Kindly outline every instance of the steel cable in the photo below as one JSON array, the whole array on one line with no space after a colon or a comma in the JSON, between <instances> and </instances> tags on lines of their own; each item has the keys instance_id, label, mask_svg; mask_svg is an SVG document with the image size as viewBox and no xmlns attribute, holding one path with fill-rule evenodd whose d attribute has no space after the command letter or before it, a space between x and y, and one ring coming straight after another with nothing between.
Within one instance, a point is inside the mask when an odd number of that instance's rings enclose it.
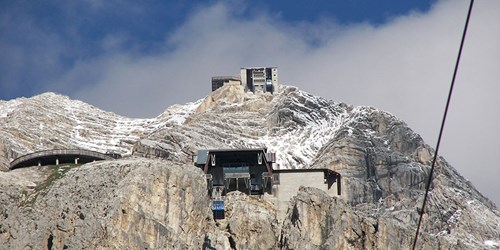
<instances>
[{"instance_id":1,"label":"steel cable","mask_svg":"<svg viewBox=\"0 0 500 250\"><path fill-rule=\"evenodd\" d=\"M453 75L451 85L449 91L442 121L433 159L429 176L424 197L421 208L419 212L420 215L412 249L415 250L421 225L423 218L424 211L428 197L429 192L432 181L433 174L435 167L442 136L444 129L445 124L447 115L449 108L454 86L457 73L464 44L468 26L473 6L474 0L471 0L470 3L463 33L457 58Z\"/></svg>"}]
</instances>

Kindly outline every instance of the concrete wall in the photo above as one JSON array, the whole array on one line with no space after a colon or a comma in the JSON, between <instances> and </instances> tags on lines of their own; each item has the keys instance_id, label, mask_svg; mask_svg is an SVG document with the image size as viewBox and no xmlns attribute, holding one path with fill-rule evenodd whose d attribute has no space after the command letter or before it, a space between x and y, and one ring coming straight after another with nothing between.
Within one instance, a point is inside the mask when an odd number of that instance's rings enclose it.
<instances>
[{"instance_id":1,"label":"concrete wall","mask_svg":"<svg viewBox=\"0 0 500 250\"><path fill-rule=\"evenodd\" d=\"M300 186L314 187L325 191L328 195L333 196L337 194L337 188L336 184L332 185L330 189L328 189L328 185L325 181L325 175L323 171L317 171L313 172L283 172L279 173L280 184L273 187L275 200L274 201L277 207L277 217L279 221L282 221L288 208L289 203L291 198L296 195Z\"/></svg>"},{"instance_id":2,"label":"concrete wall","mask_svg":"<svg viewBox=\"0 0 500 250\"><path fill-rule=\"evenodd\" d=\"M278 89L279 82L278 79L278 69L276 68L272 68L272 83L274 86L275 91L279 90Z\"/></svg>"}]
</instances>

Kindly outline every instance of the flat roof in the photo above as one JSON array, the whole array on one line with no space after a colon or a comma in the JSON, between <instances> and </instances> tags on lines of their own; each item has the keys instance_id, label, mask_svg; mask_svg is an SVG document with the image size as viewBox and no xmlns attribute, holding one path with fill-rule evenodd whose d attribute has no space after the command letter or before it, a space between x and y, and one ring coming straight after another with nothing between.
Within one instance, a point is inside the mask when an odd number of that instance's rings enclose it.
<instances>
[{"instance_id":1,"label":"flat roof","mask_svg":"<svg viewBox=\"0 0 500 250\"><path fill-rule=\"evenodd\" d=\"M263 66L261 67L243 67L240 69L255 69L270 68L278 68L274 66L269 67Z\"/></svg>"},{"instance_id":2,"label":"flat roof","mask_svg":"<svg viewBox=\"0 0 500 250\"><path fill-rule=\"evenodd\" d=\"M331 174L341 175L339 173L330 169L324 168L303 168L301 169L279 169L273 170L273 172L278 173L293 173L310 172L327 172Z\"/></svg>"},{"instance_id":3,"label":"flat roof","mask_svg":"<svg viewBox=\"0 0 500 250\"><path fill-rule=\"evenodd\" d=\"M246 148L242 149L210 149L198 150L197 158L196 161L196 165L205 165L207 161L208 157L208 155L213 153L218 154L222 154L243 153L255 153L262 152L267 153L267 148Z\"/></svg>"},{"instance_id":4,"label":"flat roof","mask_svg":"<svg viewBox=\"0 0 500 250\"><path fill-rule=\"evenodd\" d=\"M240 77L236 76L214 76L213 75L212 80L240 80Z\"/></svg>"},{"instance_id":5,"label":"flat roof","mask_svg":"<svg viewBox=\"0 0 500 250\"><path fill-rule=\"evenodd\" d=\"M251 152L255 151L255 152L259 151L263 151L267 152L267 148L263 147L265 148L246 148L240 149L242 148L236 149L214 149L200 150L197 152L204 151L210 152L214 153L227 152Z\"/></svg>"}]
</instances>

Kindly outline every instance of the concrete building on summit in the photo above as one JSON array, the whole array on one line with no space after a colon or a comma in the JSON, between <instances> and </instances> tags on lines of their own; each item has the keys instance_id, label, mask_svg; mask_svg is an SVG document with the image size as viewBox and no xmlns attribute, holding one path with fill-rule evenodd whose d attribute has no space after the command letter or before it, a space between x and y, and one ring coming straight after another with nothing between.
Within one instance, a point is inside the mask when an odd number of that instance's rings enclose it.
<instances>
[{"instance_id":1,"label":"concrete building on summit","mask_svg":"<svg viewBox=\"0 0 500 250\"><path fill-rule=\"evenodd\" d=\"M240 77L234 76L218 76L212 77L212 91L214 91L228 83L237 82L244 87L246 92L261 93L266 93L268 92L273 93L278 87L278 71L277 67L252 67L250 68L240 68Z\"/></svg>"},{"instance_id":2,"label":"concrete building on summit","mask_svg":"<svg viewBox=\"0 0 500 250\"><path fill-rule=\"evenodd\" d=\"M275 67L254 67L252 68L241 68L240 73L241 83L247 91L251 91L255 93L258 92L269 92L273 93L276 88L277 90L278 84L278 69Z\"/></svg>"}]
</instances>

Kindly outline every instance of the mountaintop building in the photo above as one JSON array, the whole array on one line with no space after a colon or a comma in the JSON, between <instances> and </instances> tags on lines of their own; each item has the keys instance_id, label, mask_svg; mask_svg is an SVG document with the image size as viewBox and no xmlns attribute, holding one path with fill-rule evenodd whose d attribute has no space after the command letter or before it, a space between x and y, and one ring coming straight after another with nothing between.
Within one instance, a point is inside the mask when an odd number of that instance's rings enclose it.
<instances>
[{"instance_id":1,"label":"mountaintop building","mask_svg":"<svg viewBox=\"0 0 500 250\"><path fill-rule=\"evenodd\" d=\"M244 86L246 92L261 93L273 93L277 89L279 84L278 77L278 71L277 67L252 67L248 68L240 68L240 76L218 76L212 77L212 91L214 91L228 83L235 82L239 82L239 84Z\"/></svg>"},{"instance_id":2,"label":"mountaintop building","mask_svg":"<svg viewBox=\"0 0 500 250\"><path fill-rule=\"evenodd\" d=\"M241 83L245 88L245 89L254 93L259 92L268 92L273 93L278 86L278 69L275 67L253 67L251 68L241 68L240 73Z\"/></svg>"}]
</instances>

